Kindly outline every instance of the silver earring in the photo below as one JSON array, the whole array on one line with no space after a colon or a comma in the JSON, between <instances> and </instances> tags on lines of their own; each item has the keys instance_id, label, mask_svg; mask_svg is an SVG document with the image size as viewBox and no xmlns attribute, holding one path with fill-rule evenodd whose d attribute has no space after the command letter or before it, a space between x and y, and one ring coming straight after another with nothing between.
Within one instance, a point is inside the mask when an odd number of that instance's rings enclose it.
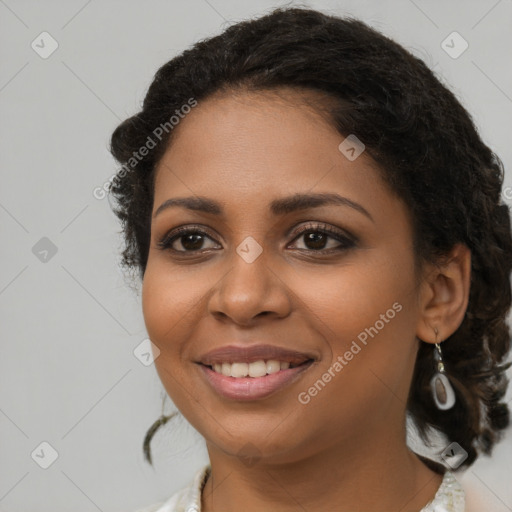
<instances>
[{"instance_id":1,"label":"silver earring","mask_svg":"<svg viewBox=\"0 0 512 512\"><path fill-rule=\"evenodd\" d=\"M448 410L454 406L456 399L454 390L445 372L445 369L442 357L442 353L440 345L437 341L438 330L435 327L436 340L434 356L435 362L436 360L437 371L431 379L430 384L434 401L438 409L443 410Z\"/></svg>"}]
</instances>

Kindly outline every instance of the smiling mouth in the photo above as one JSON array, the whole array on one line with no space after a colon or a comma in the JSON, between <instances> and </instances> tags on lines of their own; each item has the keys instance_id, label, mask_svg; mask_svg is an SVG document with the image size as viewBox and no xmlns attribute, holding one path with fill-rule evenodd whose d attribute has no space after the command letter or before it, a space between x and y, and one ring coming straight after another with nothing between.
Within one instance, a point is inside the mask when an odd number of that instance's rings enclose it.
<instances>
[{"instance_id":1,"label":"smiling mouth","mask_svg":"<svg viewBox=\"0 0 512 512\"><path fill-rule=\"evenodd\" d=\"M300 363L295 363L287 361L280 361L276 359L271 359L267 360L261 359L250 363L242 362L229 362L217 363L210 365L203 365L213 371L226 377L243 378L258 378L277 373L285 370L292 369L312 363L314 359L308 359Z\"/></svg>"},{"instance_id":2,"label":"smiling mouth","mask_svg":"<svg viewBox=\"0 0 512 512\"><path fill-rule=\"evenodd\" d=\"M206 381L214 391L225 399L240 401L249 401L265 399L291 385L303 376L316 361L312 358L308 358L300 362L280 361L276 359L260 359L250 362L222 362L212 362L211 366L203 363L198 364Z\"/></svg>"}]
</instances>

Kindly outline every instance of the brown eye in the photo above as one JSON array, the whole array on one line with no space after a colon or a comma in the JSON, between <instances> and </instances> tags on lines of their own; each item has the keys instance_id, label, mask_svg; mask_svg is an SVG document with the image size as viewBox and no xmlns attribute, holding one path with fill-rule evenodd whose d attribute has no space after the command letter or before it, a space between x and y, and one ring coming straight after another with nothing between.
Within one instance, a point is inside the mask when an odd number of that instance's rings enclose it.
<instances>
[{"instance_id":1,"label":"brown eye","mask_svg":"<svg viewBox=\"0 0 512 512\"><path fill-rule=\"evenodd\" d=\"M298 247L298 250L321 253L330 253L345 250L355 246L355 237L347 235L342 231L325 224L309 224L297 232L296 231L294 240L299 240L302 238L304 247ZM177 228L166 235L156 244L163 250L168 250L177 253L192 253L212 249L221 248L210 235L201 229L189 226Z\"/></svg>"},{"instance_id":2,"label":"brown eye","mask_svg":"<svg viewBox=\"0 0 512 512\"><path fill-rule=\"evenodd\" d=\"M319 250L324 249L330 237L324 233L318 232L309 232L302 235L305 245L310 249Z\"/></svg>"},{"instance_id":3,"label":"brown eye","mask_svg":"<svg viewBox=\"0 0 512 512\"><path fill-rule=\"evenodd\" d=\"M310 224L300 230L294 240L302 239L305 246L297 248L301 250L320 252L328 252L344 250L355 246L354 240L343 233L327 225Z\"/></svg>"},{"instance_id":4,"label":"brown eye","mask_svg":"<svg viewBox=\"0 0 512 512\"><path fill-rule=\"evenodd\" d=\"M214 241L208 234L203 231L196 228L192 228L179 228L166 235L158 244L159 247L165 250L171 250L177 252L193 252L213 248L204 246L206 240Z\"/></svg>"}]
</instances>

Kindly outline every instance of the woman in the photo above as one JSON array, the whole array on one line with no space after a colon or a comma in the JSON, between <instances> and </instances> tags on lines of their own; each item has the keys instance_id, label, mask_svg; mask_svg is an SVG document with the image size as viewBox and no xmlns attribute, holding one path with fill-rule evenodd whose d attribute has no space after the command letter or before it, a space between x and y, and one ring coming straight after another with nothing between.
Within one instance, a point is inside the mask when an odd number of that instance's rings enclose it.
<instances>
[{"instance_id":1,"label":"woman","mask_svg":"<svg viewBox=\"0 0 512 512\"><path fill-rule=\"evenodd\" d=\"M329 16L310 9L287 8L230 27L219 36L204 40L161 67L148 91L141 112L123 122L112 135L112 155L123 165L111 187L125 235L124 264L142 279L142 307L148 334L159 354L154 363L167 393L184 417L205 437L210 462L187 488L145 510L172 511L403 511L464 510L464 491L453 473L471 465L481 452L488 454L508 424L508 408L501 400L506 390L505 361L511 337L505 320L511 300L512 243L509 210L501 201L503 163L481 140L466 110L418 58L360 21ZM406 445L406 420L411 418L425 444L439 433L444 443L433 461L416 454ZM162 416L149 430L145 444L148 462L150 437L171 416Z\"/></svg>"}]
</instances>

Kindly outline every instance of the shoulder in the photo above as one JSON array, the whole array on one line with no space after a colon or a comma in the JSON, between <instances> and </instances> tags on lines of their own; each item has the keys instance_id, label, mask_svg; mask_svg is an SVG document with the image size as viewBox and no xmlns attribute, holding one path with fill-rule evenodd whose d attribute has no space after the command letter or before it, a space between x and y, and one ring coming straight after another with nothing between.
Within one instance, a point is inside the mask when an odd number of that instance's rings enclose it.
<instances>
[{"instance_id":1,"label":"shoulder","mask_svg":"<svg viewBox=\"0 0 512 512\"><path fill-rule=\"evenodd\" d=\"M191 482L186 486L176 492L166 501L155 503L133 512L201 512L201 491L209 475L210 469L210 465L208 464L196 472Z\"/></svg>"},{"instance_id":2,"label":"shoulder","mask_svg":"<svg viewBox=\"0 0 512 512\"><path fill-rule=\"evenodd\" d=\"M465 491L455 476L451 471L446 471L441 484L433 500L423 508L420 512L436 512L442 510L448 512L463 512L466 510L465 505Z\"/></svg>"}]
</instances>

